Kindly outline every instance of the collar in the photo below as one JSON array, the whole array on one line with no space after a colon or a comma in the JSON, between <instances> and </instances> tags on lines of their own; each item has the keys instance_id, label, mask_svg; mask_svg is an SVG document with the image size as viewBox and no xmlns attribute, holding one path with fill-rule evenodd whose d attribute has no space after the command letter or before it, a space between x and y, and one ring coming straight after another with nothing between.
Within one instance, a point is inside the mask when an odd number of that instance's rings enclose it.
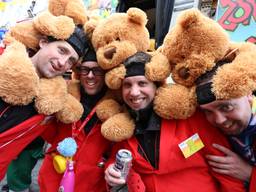
<instances>
[{"instance_id":1,"label":"collar","mask_svg":"<svg viewBox=\"0 0 256 192\"><path fill-rule=\"evenodd\" d=\"M153 108L153 104L150 104L149 106L145 108L138 111L135 111L128 107L128 110L132 117L135 121L135 135L140 134L144 134L145 132L156 131L160 131L161 118L154 112Z\"/></svg>"}]
</instances>

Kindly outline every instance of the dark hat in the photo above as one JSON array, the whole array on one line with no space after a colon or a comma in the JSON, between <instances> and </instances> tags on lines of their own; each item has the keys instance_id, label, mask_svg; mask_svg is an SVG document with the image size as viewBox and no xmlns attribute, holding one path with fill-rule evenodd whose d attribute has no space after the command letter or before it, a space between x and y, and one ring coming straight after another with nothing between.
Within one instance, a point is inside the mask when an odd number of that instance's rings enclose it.
<instances>
[{"instance_id":1,"label":"dark hat","mask_svg":"<svg viewBox=\"0 0 256 192\"><path fill-rule=\"evenodd\" d=\"M87 36L85 34L83 29L79 27L75 27L75 29L74 31L69 38L64 41L66 41L73 47L79 56L79 57L83 56L86 51L89 47L89 40ZM48 39L50 42L57 41L59 40L51 36L48 36Z\"/></svg>"},{"instance_id":2,"label":"dark hat","mask_svg":"<svg viewBox=\"0 0 256 192\"><path fill-rule=\"evenodd\" d=\"M197 101L199 105L210 103L216 100L216 98L213 92L212 91L212 80L217 71L217 69L227 63L226 61L220 61L216 63L216 64L212 69L199 77L196 81L196 91Z\"/></svg>"},{"instance_id":3,"label":"dark hat","mask_svg":"<svg viewBox=\"0 0 256 192\"><path fill-rule=\"evenodd\" d=\"M85 55L84 54L82 62L89 61L96 61L97 62L96 52L95 52L93 48L89 48Z\"/></svg>"},{"instance_id":4,"label":"dark hat","mask_svg":"<svg viewBox=\"0 0 256 192\"><path fill-rule=\"evenodd\" d=\"M126 73L125 77L135 76L142 75L144 76L145 74L145 64L151 61L151 55L148 54L144 52L137 52L137 53L129 57L124 61L124 65L126 69Z\"/></svg>"}]
</instances>

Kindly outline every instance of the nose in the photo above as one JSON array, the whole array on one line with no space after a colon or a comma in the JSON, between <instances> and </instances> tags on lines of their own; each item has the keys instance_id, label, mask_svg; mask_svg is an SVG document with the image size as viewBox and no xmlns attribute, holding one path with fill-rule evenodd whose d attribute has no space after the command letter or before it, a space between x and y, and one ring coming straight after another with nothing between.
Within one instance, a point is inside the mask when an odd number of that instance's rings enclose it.
<instances>
[{"instance_id":1,"label":"nose","mask_svg":"<svg viewBox=\"0 0 256 192\"><path fill-rule=\"evenodd\" d=\"M59 58L58 63L58 68L60 69L64 67L68 61L68 57L62 56L63 57Z\"/></svg>"},{"instance_id":2,"label":"nose","mask_svg":"<svg viewBox=\"0 0 256 192\"><path fill-rule=\"evenodd\" d=\"M130 95L134 97L138 96L140 93L139 87L135 85L133 85L130 90Z\"/></svg>"},{"instance_id":3,"label":"nose","mask_svg":"<svg viewBox=\"0 0 256 192\"><path fill-rule=\"evenodd\" d=\"M108 59L112 59L113 57L116 52L116 47L112 46L110 47L108 47L104 52L104 57Z\"/></svg>"},{"instance_id":4,"label":"nose","mask_svg":"<svg viewBox=\"0 0 256 192\"><path fill-rule=\"evenodd\" d=\"M93 78L94 76L94 74L92 70L91 69L87 75L88 78Z\"/></svg>"},{"instance_id":5,"label":"nose","mask_svg":"<svg viewBox=\"0 0 256 192\"><path fill-rule=\"evenodd\" d=\"M215 115L215 120L216 124L223 124L227 119L222 113L218 112L216 112Z\"/></svg>"}]
</instances>

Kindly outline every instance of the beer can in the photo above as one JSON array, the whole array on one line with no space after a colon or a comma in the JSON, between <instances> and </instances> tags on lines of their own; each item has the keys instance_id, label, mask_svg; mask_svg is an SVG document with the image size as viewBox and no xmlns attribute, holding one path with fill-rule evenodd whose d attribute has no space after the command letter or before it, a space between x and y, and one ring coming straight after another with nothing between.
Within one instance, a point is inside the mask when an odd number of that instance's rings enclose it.
<instances>
[{"instance_id":1,"label":"beer can","mask_svg":"<svg viewBox=\"0 0 256 192\"><path fill-rule=\"evenodd\" d=\"M117 152L116 157L116 161L114 166L114 170L115 169L121 172L121 179L122 177L125 181L129 173L130 168L132 164L132 155L130 151L125 149L121 149Z\"/></svg>"}]
</instances>

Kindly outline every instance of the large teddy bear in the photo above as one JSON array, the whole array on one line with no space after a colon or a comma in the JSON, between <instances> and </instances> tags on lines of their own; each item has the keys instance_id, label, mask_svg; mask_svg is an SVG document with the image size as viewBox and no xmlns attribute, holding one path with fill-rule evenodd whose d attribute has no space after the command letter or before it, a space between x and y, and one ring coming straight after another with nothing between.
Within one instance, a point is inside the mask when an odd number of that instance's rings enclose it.
<instances>
[{"instance_id":1,"label":"large teddy bear","mask_svg":"<svg viewBox=\"0 0 256 192\"><path fill-rule=\"evenodd\" d=\"M4 41L7 46L5 51L0 57L0 97L6 102L13 105L26 105L34 100L35 104L35 107L40 114L50 115L55 114L59 120L65 123L70 123L79 120L83 112L83 108L79 101L69 94L66 82L62 77L57 77L49 79L39 78L31 61L28 55L30 51L37 51L39 47L39 40L43 35L52 36L58 39L66 39L72 34L75 28L75 24L79 24L83 25L86 20L85 11L82 12L84 6L76 0L72 1L63 1L49 0L49 11L44 11L32 20L20 23L10 29ZM68 18L65 14L69 16Z\"/></svg>"},{"instance_id":2,"label":"large teddy bear","mask_svg":"<svg viewBox=\"0 0 256 192\"><path fill-rule=\"evenodd\" d=\"M91 34L92 43L96 51L98 63L103 69L107 71L105 75L105 82L109 88L118 91L126 74L126 70L123 64L124 60L137 52L142 51L146 52L149 48L150 42L148 30L146 28L147 18L145 13L141 10L137 8L131 8L125 13L116 13L103 20L102 20L97 23L88 21L85 26L85 30ZM119 98L112 99L110 93L97 107L97 116L104 122L102 125L102 134L108 139L114 141L120 141L128 138L132 136L134 128L134 124L129 116L116 100ZM170 73L170 66L165 56L158 52L152 54L153 56L150 63L147 63L145 70L146 77L150 80L160 82L166 79ZM121 127L126 126L126 129Z\"/></svg>"},{"instance_id":3,"label":"large teddy bear","mask_svg":"<svg viewBox=\"0 0 256 192\"><path fill-rule=\"evenodd\" d=\"M235 44L230 41L226 33L217 22L205 16L197 10L193 9L183 12L178 19L176 24L165 37L164 42L159 51L163 53L168 59L170 63L172 72L172 78L176 84L172 84L159 88L154 101L155 105L155 110L159 115L168 119L174 118L179 119L184 119L192 115L196 109L197 105L197 101L195 93L195 82L201 75L210 70L215 66L217 62L223 61L230 64L219 68L213 79L213 84L212 89L217 99L227 99L239 97L249 93L256 88L256 63L255 45L248 43Z\"/></svg>"}]
</instances>

